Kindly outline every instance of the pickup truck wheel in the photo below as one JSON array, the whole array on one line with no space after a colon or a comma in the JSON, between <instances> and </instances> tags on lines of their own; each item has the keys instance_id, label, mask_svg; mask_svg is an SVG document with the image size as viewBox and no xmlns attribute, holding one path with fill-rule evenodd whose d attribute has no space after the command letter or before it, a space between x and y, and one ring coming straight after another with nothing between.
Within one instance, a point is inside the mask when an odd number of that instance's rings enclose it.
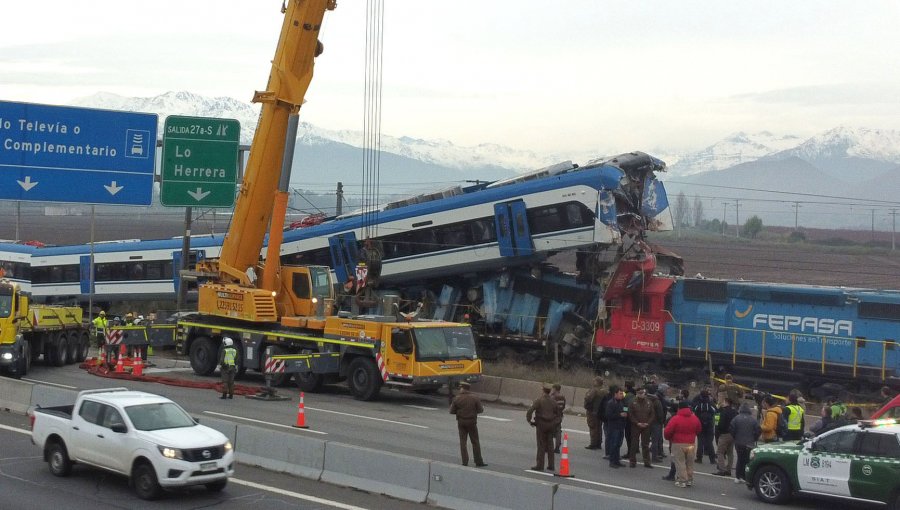
<instances>
[{"instance_id":1,"label":"pickup truck wheel","mask_svg":"<svg viewBox=\"0 0 900 510\"><path fill-rule=\"evenodd\" d=\"M135 466L132 477L134 489L139 498L146 500L152 500L158 498L161 494L161 487L159 486L157 477L154 468L149 464L145 462Z\"/></svg>"},{"instance_id":2,"label":"pickup truck wheel","mask_svg":"<svg viewBox=\"0 0 900 510\"><path fill-rule=\"evenodd\" d=\"M211 339L206 337L197 337L191 345L189 355L191 367L196 374L205 376L209 376L213 374L215 370L217 362L217 351Z\"/></svg>"},{"instance_id":3,"label":"pickup truck wheel","mask_svg":"<svg viewBox=\"0 0 900 510\"><path fill-rule=\"evenodd\" d=\"M366 401L376 398L379 392L383 382L380 373L373 360L365 357L357 357L351 361L349 368L349 374L348 381L351 392L356 399Z\"/></svg>"},{"instance_id":4,"label":"pickup truck wheel","mask_svg":"<svg viewBox=\"0 0 900 510\"><path fill-rule=\"evenodd\" d=\"M227 485L227 478L222 480L205 484L206 489L211 492L219 492L223 490Z\"/></svg>"},{"instance_id":5,"label":"pickup truck wheel","mask_svg":"<svg viewBox=\"0 0 900 510\"><path fill-rule=\"evenodd\" d=\"M791 497L791 489L790 480L783 470L776 466L772 465L767 465L759 468L756 472L753 479L753 484L757 497L764 502L772 504L780 504L785 502Z\"/></svg>"},{"instance_id":6,"label":"pickup truck wheel","mask_svg":"<svg viewBox=\"0 0 900 510\"><path fill-rule=\"evenodd\" d=\"M64 445L58 442L52 442L47 448L47 452L48 466L50 471L54 476L63 477L67 476L71 473L72 463L68 456L67 451Z\"/></svg>"}]
</instances>

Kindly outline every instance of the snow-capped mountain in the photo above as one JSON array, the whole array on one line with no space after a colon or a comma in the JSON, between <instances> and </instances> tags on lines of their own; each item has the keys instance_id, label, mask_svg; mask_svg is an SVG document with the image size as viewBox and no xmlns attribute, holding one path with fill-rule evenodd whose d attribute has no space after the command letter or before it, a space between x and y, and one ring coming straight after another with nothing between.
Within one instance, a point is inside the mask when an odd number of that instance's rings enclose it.
<instances>
[{"instance_id":1,"label":"snow-capped mountain","mask_svg":"<svg viewBox=\"0 0 900 510\"><path fill-rule=\"evenodd\" d=\"M900 131L859 128L853 128L841 126L830 130L809 139L797 146L786 150L781 154L773 154L774 157L783 156L796 156L807 161L813 161L832 158L862 158L900 164Z\"/></svg>"},{"instance_id":2,"label":"snow-capped mountain","mask_svg":"<svg viewBox=\"0 0 900 510\"><path fill-rule=\"evenodd\" d=\"M791 135L777 135L767 131L756 133L737 132L697 152L691 153L678 157L676 162L669 166L669 174L675 176L686 176L705 172L722 170L736 165L753 161L765 156L795 147L802 141L799 137Z\"/></svg>"},{"instance_id":3,"label":"snow-capped mountain","mask_svg":"<svg viewBox=\"0 0 900 510\"><path fill-rule=\"evenodd\" d=\"M555 156L525 151L488 143L470 147L456 145L447 140L426 140L405 136L398 137L382 134L380 145L382 151L433 165L459 170L487 167L507 169L513 172L524 172L558 162ZM150 98L132 98L104 92L75 100L72 104L76 106L126 111L137 111L159 114L160 129L168 115L183 115L205 117L234 118L241 123L241 144L250 144L258 122L260 107L228 97L209 98L188 92L170 92ZM364 137L362 131L323 129L302 121L298 129L298 140L301 144L315 146L334 142L358 148L363 147Z\"/></svg>"}]
</instances>

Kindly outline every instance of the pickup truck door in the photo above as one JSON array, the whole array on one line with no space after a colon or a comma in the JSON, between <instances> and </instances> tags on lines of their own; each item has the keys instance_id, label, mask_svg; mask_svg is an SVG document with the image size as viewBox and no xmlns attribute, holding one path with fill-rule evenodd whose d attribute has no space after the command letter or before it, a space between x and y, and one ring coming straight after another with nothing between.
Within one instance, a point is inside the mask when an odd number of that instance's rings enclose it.
<instances>
[{"instance_id":1,"label":"pickup truck door","mask_svg":"<svg viewBox=\"0 0 900 510\"><path fill-rule=\"evenodd\" d=\"M900 484L900 439L896 433L868 430L861 433L861 439L859 443L859 454L853 463L851 471L850 488L851 493L855 498L886 502Z\"/></svg>"},{"instance_id":2,"label":"pickup truck door","mask_svg":"<svg viewBox=\"0 0 900 510\"><path fill-rule=\"evenodd\" d=\"M71 429L67 447L73 459L92 464L101 465L101 454L103 429L99 424L103 411L103 404L90 400L84 399L80 404L71 421Z\"/></svg>"},{"instance_id":3,"label":"pickup truck door","mask_svg":"<svg viewBox=\"0 0 900 510\"><path fill-rule=\"evenodd\" d=\"M126 466L130 463L130 450L127 445L128 432L113 432L112 427L116 425L122 426L126 425L121 413L114 407L104 403L97 437L99 441L98 457L100 466L127 474Z\"/></svg>"}]
</instances>

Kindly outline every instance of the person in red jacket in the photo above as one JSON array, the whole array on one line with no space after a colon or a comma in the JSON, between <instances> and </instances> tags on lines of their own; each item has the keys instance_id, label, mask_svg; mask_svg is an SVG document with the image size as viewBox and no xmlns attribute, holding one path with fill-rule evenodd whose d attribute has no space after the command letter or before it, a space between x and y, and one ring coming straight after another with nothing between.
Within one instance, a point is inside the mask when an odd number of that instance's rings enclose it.
<instances>
[{"instance_id":1,"label":"person in red jacket","mask_svg":"<svg viewBox=\"0 0 900 510\"><path fill-rule=\"evenodd\" d=\"M693 468L695 453L695 443L698 435L702 429L702 424L696 415L691 411L689 402L680 402L677 413L670 420L664 430L664 438L670 441L673 458L676 469L676 477L675 486L680 487L693 486Z\"/></svg>"}]
</instances>

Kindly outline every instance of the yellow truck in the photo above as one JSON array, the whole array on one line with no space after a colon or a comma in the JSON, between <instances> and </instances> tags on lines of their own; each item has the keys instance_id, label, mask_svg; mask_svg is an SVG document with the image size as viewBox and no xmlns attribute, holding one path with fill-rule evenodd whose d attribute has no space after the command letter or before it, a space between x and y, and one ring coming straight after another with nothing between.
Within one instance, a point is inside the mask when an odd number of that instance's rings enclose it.
<instances>
[{"instance_id":1,"label":"yellow truck","mask_svg":"<svg viewBox=\"0 0 900 510\"><path fill-rule=\"evenodd\" d=\"M45 363L56 366L83 361L87 357L89 346L89 328L82 321L82 308L75 307L31 305L29 293L21 291L17 284L5 279L0 279L0 373L17 378L23 377L30 369L32 361L42 357Z\"/></svg>"},{"instance_id":2,"label":"yellow truck","mask_svg":"<svg viewBox=\"0 0 900 510\"><path fill-rule=\"evenodd\" d=\"M257 91L253 101L263 104L231 222L218 259L205 259L191 274L199 279L197 311L181 316L176 329L176 347L179 353L188 355L194 372L207 376L215 372L223 338L231 337L238 351L238 374L249 369L266 371L267 361L277 361L282 369L273 375L276 386L288 381L293 373L299 386L306 391L315 391L325 383L347 379L354 397L365 400L375 398L384 383L426 391L455 381L480 379L482 365L475 352L475 343L469 324L419 320L396 314L393 305L384 306L382 314L357 316L334 315L335 286L328 266L282 266L280 257L298 115L312 77L314 60L324 49L317 37L326 11L336 8L335 0L288 0L284 6L284 20L266 91ZM267 230L269 234L265 260L260 261Z\"/></svg>"}]
</instances>

